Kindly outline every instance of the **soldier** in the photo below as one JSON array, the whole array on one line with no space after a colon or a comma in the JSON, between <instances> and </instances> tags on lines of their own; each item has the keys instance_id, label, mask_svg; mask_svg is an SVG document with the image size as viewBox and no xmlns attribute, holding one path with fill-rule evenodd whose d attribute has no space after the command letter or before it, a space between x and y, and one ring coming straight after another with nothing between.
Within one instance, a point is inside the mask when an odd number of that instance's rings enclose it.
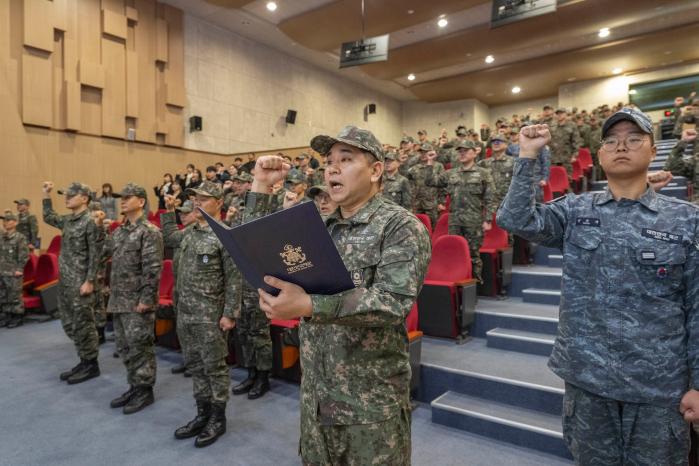
<instances>
[{"instance_id":1,"label":"soldier","mask_svg":"<svg viewBox=\"0 0 699 466\"><path fill-rule=\"evenodd\" d=\"M165 243L171 247L180 247L176 279L177 287L177 332L182 348L187 369L192 373L194 397L197 405L197 414L193 420L175 431L175 438L182 439L197 436L195 447L204 447L213 443L226 432L226 418L225 414L230 378L225 359L228 353L227 348L226 332L235 326L235 318L240 314L240 276L231 259L199 211L193 211L198 222L182 230L178 230L175 217L175 199L167 195L166 200L167 213L161 214L161 222ZM188 191L188 195L194 195L194 205L214 217L220 213L223 202L223 193L220 184L205 182L199 187Z\"/></svg>"},{"instance_id":2,"label":"soldier","mask_svg":"<svg viewBox=\"0 0 699 466\"><path fill-rule=\"evenodd\" d=\"M309 189L308 193L308 197L312 199L316 205L322 218L325 220L328 216L335 212L337 205L331 198L326 185L318 185Z\"/></svg>"},{"instance_id":3,"label":"soldier","mask_svg":"<svg viewBox=\"0 0 699 466\"><path fill-rule=\"evenodd\" d=\"M179 213L179 217L184 228L188 227L196 222L196 218L194 212L193 213L194 207L192 201L187 200L180 206L174 209ZM177 309L177 299L178 295L176 278L178 273L180 249L179 248L179 243L172 245L173 251L173 274L174 278L173 297L173 303L174 309ZM176 366L171 369L171 374L182 374L187 378L191 377L191 372L188 371L183 361L180 365ZM236 209L233 214L237 214L237 209Z\"/></svg>"},{"instance_id":4,"label":"soldier","mask_svg":"<svg viewBox=\"0 0 699 466\"><path fill-rule=\"evenodd\" d=\"M252 181L252 174L242 171L239 174L232 178L232 191L224 196L224 210L228 211L231 207L235 208L238 214L233 217L230 224L239 224L242 218L242 211L244 204L245 195L250 189Z\"/></svg>"},{"instance_id":5,"label":"soldier","mask_svg":"<svg viewBox=\"0 0 699 466\"><path fill-rule=\"evenodd\" d=\"M554 114L553 107L547 104L543 106L542 111L541 117L538 121L539 124L546 124L550 126L554 125Z\"/></svg>"},{"instance_id":6,"label":"soldier","mask_svg":"<svg viewBox=\"0 0 699 466\"><path fill-rule=\"evenodd\" d=\"M427 164L429 171L426 178L427 185L446 189L452 198L451 210L449 217L449 234L463 236L468 241L472 264L472 276L482 283L481 275L482 263L480 256L480 249L483 240L484 230L492 229L492 219L497 207L495 200L495 189L492 176L489 170L476 165L476 149L474 144L469 141L465 141L458 144L456 148L459 154L460 166L446 171L434 160L434 156L428 158Z\"/></svg>"},{"instance_id":7,"label":"soldier","mask_svg":"<svg viewBox=\"0 0 699 466\"><path fill-rule=\"evenodd\" d=\"M59 194L65 194L65 205L72 213L67 215L58 215L53 209L51 197L53 182L44 182L43 218L46 223L61 230L62 240L59 262L58 306L63 328L66 334L75 344L81 362L68 371L60 373L60 379L71 384L80 383L100 375L98 360L98 336L95 324L93 306L95 297L94 288L104 237L103 232L91 218L88 208L91 190L87 185L77 182L71 183L65 191L58 191Z\"/></svg>"},{"instance_id":8,"label":"soldier","mask_svg":"<svg viewBox=\"0 0 699 466\"><path fill-rule=\"evenodd\" d=\"M680 139L682 135L682 131L688 126L692 127L696 130L697 122L699 121L697 115L699 115L699 106L694 104L695 103L691 102L683 108L682 114L677 120L674 127L673 135L676 139Z\"/></svg>"},{"instance_id":9,"label":"soldier","mask_svg":"<svg viewBox=\"0 0 699 466\"><path fill-rule=\"evenodd\" d=\"M110 278L110 297L108 303L108 312L112 314L117 348L127 370L128 390L110 402L110 408L123 408L123 414L136 413L154 402L153 388L156 376L156 364L154 342L155 307L158 303L159 284L163 258L163 241L161 231L146 219L143 209L147 195L144 187L128 182L120 193L121 212L124 216L124 222L107 238L102 257L112 259Z\"/></svg>"},{"instance_id":10,"label":"soldier","mask_svg":"<svg viewBox=\"0 0 699 466\"><path fill-rule=\"evenodd\" d=\"M260 289L260 305L270 318L287 319L303 317L300 328L302 380L301 385L301 430L300 453L304 464L410 464L410 408L409 391L410 371L404 322L419 292L430 257L430 242L425 229L414 216L378 195L383 169L383 152L380 144L370 131L348 126L337 137L315 136L310 147L322 154L328 154L327 175L330 195L340 208L325 220L327 227L357 287L335 295L308 295L301 287L267 276L265 282L282 291L276 298ZM277 157L263 157L255 169L255 181L247 202L249 213L266 213L272 200L266 193L273 183L284 176L288 167Z\"/></svg>"},{"instance_id":11,"label":"soldier","mask_svg":"<svg viewBox=\"0 0 699 466\"><path fill-rule=\"evenodd\" d=\"M550 137L545 125L524 128L520 137L521 150L510 190L498 213L498 224L520 236L564 251L561 305L558 335L548 366L565 381L563 412L563 436L578 465L605 464L686 465L689 451L688 421L699 420L699 379L699 337L699 282L697 273L699 268L699 209L692 204L655 193L647 184L647 170L656 153L652 122L648 116L635 109L623 108L604 123L602 132L603 144L598 156L610 182L604 193L569 194L553 203L534 205L532 185L533 159Z\"/></svg>"},{"instance_id":12,"label":"soldier","mask_svg":"<svg viewBox=\"0 0 699 466\"><path fill-rule=\"evenodd\" d=\"M602 170L599 164L599 159L597 155L601 146L601 128L599 124L599 121L596 116L591 116L590 121L590 131L589 135L590 147L591 156L592 156L596 171ZM598 176L595 178L599 179L602 177Z\"/></svg>"},{"instance_id":13,"label":"soldier","mask_svg":"<svg viewBox=\"0 0 699 466\"><path fill-rule=\"evenodd\" d=\"M577 128L574 123L568 121L566 109L560 108L556 110L556 123L550 128L551 140L550 144L551 154L551 161L552 165L562 166L566 169L569 179L572 179L572 162L577 159L578 150L580 146L580 140Z\"/></svg>"},{"instance_id":14,"label":"soldier","mask_svg":"<svg viewBox=\"0 0 699 466\"><path fill-rule=\"evenodd\" d=\"M498 207L505 196L510 185L514 163L513 158L505 153L507 149L507 139L504 135L498 134L491 137L490 142L492 149L492 154L490 158L479 161L477 165L490 171L494 184L493 203Z\"/></svg>"},{"instance_id":15,"label":"soldier","mask_svg":"<svg viewBox=\"0 0 699 466\"><path fill-rule=\"evenodd\" d=\"M413 205L414 212L418 214L425 214L429 216L433 227L436 225L438 213L438 207L443 204L443 198L442 194L437 188L427 185L425 181L432 169L427 163L430 155L436 156L437 155L430 144L426 143L420 146L419 155L419 163L411 167L407 177L412 183ZM442 168L442 164L435 162Z\"/></svg>"},{"instance_id":16,"label":"soldier","mask_svg":"<svg viewBox=\"0 0 699 466\"><path fill-rule=\"evenodd\" d=\"M0 233L0 327L14 328L23 325L24 307L22 296L23 270L29 255L26 237L17 231L18 217L9 210L1 217L3 221L4 232Z\"/></svg>"},{"instance_id":17,"label":"soldier","mask_svg":"<svg viewBox=\"0 0 699 466\"><path fill-rule=\"evenodd\" d=\"M411 210L413 202L411 191L410 183L408 179L398 173L399 163L397 159L398 154L394 152L385 153L385 170L383 180L383 188L382 192L383 196L389 199L408 210Z\"/></svg>"},{"instance_id":18,"label":"soldier","mask_svg":"<svg viewBox=\"0 0 699 466\"><path fill-rule=\"evenodd\" d=\"M30 202L28 199L23 198L13 201L15 202L18 214L18 218L17 231L26 237L30 253L37 247L39 247L38 228L37 217L29 212Z\"/></svg>"},{"instance_id":19,"label":"soldier","mask_svg":"<svg viewBox=\"0 0 699 466\"><path fill-rule=\"evenodd\" d=\"M418 143L420 144L429 143L429 141L427 139L427 131L424 129L422 129L417 131L418 139Z\"/></svg>"},{"instance_id":20,"label":"soldier","mask_svg":"<svg viewBox=\"0 0 699 466\"><path fill-rule=\"evenodd\" d=\"M98 344L101 345L106 342L105 330L107 322L107 313L106 306L109 295L109 291L106 286L106 276L107 262L102 259L99 264L94 285L94 295L93 310L96 329L98 333ZM98 227L102 229L105 237L107 236L110 221L105 222L106 214L102 209L100 201L92 201L89 206L91 217Z\"/></svg>"},{"instance_id":21,"label":"soldier","mask_svg":"<svg viewBox=\"0 0 699 466\"><path fill-rule=\"evenodd\" d=\"M580 147L590 148L590 136L591 128L589 124L585 120L582 115L577 115L575 119L576 126L577 126L580 138Z\"/></svg>"},{"instance_id":22,"label":"soldier","mask_svg":"<svg viewBox=\"0 0 699 466\"><path fill-rule=\"evenodd\" d=\"M323 164L314 169L312 168L306 171L308 185L315 186L324 184L324 180L325 166L323 160ZM311 160L316 160L315 158Z\"/></svg>"},{"instance_id":23,"label":"soldier","mask_svg":"<svg viewBox=\"0 0 699 466\"><path fill-rule=\"evenodd\" d=\"M299 174L299 175L287 177L286 186L285 186L287 191L293 192L296 196L297 203L310 201L305 194L308 186L306 176Z\"/></svg>"},{"instance_id":24,"label":"soldier","mask_svg":"<svg viewBox=\"0 0 699 466\"><path fill-rule=\"evenodd\" d=\"M670 155L665 163L664 170L670 171L673 175L685 177L692 182L693 187L692 202L699 205L699 144L696 143L697 134L697 130L693 129L685 129L682 133L682 137L671 151ZM688 144L694 142L693 153L692 157L687 160L682 159Z\"/></svg>"}]
</instances>

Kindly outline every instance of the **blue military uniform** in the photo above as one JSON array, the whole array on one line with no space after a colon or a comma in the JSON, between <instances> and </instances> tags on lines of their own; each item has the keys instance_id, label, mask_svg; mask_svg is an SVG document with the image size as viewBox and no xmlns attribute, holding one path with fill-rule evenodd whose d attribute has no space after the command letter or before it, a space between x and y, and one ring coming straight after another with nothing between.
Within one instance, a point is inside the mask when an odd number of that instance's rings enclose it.
<instances>
[{"instance_id":1,"label":"blue military uniform","mask_svg":"<svg viewBox=\"0 0 699 466\"><path fill-rule=\"evenodd\" d=\"M689 203L657 194L650 188L637 200L615 199L609 191L565 196L549 204L535 204L534 179L535 160L519 158L516 162L511 187L497 215L499 225L531 241L562 249L564 256L559 328L549 367L567 383L564 404L564 435L573 454L581 464L687 464L688 427L678 410L681 397L691 388L699 388L699 208Z\"/></svg>"}]
</instances>

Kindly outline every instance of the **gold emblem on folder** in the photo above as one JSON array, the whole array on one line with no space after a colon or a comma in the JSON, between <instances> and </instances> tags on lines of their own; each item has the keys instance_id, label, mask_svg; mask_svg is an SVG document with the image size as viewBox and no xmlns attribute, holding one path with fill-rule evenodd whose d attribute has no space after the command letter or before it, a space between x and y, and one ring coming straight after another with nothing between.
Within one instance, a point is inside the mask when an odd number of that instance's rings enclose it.
<instances>
[{"instance_id":1,"label":"gold emblem on folder","mask_svg":"<svg viewBox=\"0 0 699 466\"><path fill-rule=\"evenodd\" d=\"M284 247L284 251L279 254L287 268L287 273L294 273L314 266L309 260L308 261L301 247L295 247L287 243Z\"/></svg>"}]
</instances>

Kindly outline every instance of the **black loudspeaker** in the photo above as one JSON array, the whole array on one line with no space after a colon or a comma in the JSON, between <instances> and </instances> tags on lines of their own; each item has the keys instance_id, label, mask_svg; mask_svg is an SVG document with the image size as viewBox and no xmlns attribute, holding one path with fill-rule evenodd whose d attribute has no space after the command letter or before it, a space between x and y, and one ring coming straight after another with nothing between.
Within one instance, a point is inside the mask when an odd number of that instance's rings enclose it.
<instances>
[{"instance_id":1,"label":"black loudspeaker","mask_svg":"<svg viewBox=\"0 0 699 466\"><path fill-rule=\"evenodd\" d=\"M376 104L372 103L367 105L367 113L370 114L375 114L376 112Z\"/></svg>"},{"instance_id":2,"label":"black loudspeaker","mask_svg":"<svg viewBox=\"0 0 699 466\"><path fill-rule=\"evenodd\" d=\"M190 132L202 131L203 125L203 121L202 117L198 116L191 116L189 120L190 126Z\"/></svg>"},{"instance_id":3,"label":"black loudspeaker","mask_svg":"<svg viewBox=\"0 0 699 466\"><path fill-rule=\"evenodd\" d=\"M285 121L289 124L295 124L296 117L297 113L295 110L289 109L287 112Z\"/></svg>"}]
</instances>

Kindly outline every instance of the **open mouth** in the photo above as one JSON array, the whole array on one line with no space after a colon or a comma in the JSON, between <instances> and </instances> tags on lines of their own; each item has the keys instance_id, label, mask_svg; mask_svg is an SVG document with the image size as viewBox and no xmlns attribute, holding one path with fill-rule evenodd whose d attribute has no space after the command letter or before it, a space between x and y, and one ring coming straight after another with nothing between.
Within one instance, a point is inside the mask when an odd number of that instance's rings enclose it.
<instances>
[{"instance_id":1,"label":"open mouth","mask_svg":"<svg viewBox=\"0 0 699 466\"><path fill-rule=\"evenodd\" d=\"M328 185L329 185L330 190L335 192L339 192L344 186L342 183L335 181L329 181Z\"/></svg>"}]
</instances>

